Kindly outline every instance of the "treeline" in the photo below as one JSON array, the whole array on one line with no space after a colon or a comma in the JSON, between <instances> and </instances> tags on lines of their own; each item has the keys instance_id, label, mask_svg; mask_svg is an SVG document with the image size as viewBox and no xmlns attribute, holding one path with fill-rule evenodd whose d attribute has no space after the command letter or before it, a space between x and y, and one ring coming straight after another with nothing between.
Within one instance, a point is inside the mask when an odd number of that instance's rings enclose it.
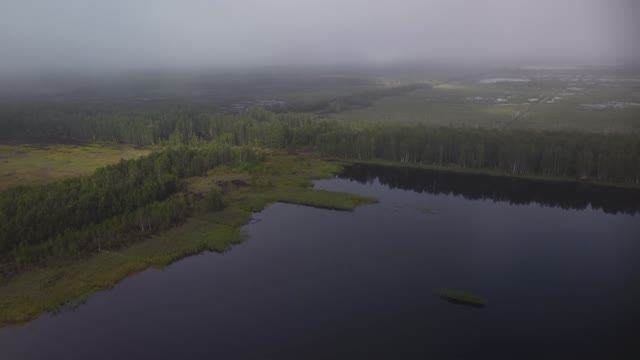
<instances>
[{"instance_id":1,"label":"treeline","mask_svg":"<svg viewBox=\"0 0 640 360\"><path fill-rule=\"evenodd\" d=\"M260 108L253 108L241 115L216 113L210 108L192 105L162 105L152 106L114 105L30 104L22 105L0 106L0 140L40 141L47 142L95 142L124 143L143 146L162 144L174 145L188 143L194 140L211 140L226 136L228 141L237 144L265 144L271 146L282 147L291 129L310 124L312 114L296 113L275 114Z\"/></svg>"},{"instance_id":2,"label":"treeline","mask_svg":"<svg viewBox=\"0 0 640 360\"><path fill-rule=\"evenodd\" d=\"M100 141L129 143L139 145L162 144L181 144L213 140L232 145L251 145L278 148L303 147L331 157L365 160L384 160L405 163L488 170L519 176L538 176L572 178L587 178L604 182L640 185L640 138L636 135L608 135L572 132L454 128L445 127L437 128L415 125L362 126L354 127L342 123L319 120L311 113L273 113L256 107L240 115L219 114L206 109L176 106L162 109L136 110L80 116L31 116L27 110L20 121L0 117L0 127L11 134L27 136L60 137L76 141Z\"/></svg>"},{"instance_id":3,"label":"treeline","mask_svg":"<svg viewBox=\"0 0 640 360\"><path fill-rule=\"evenodd\" d=\"M601 135L597 134L516 130L468 129L450 128L431 128L420 126L393 126L364 129L354 129L338 126L320 135L315 143L316 148L325 155L343 158L365 160L385 160L411 164L420 164L467 169L489 170L501 173L519 176L537 176L588 179L621 184L640 185L640 138L632 135Z\"/></svg>"},{"instance_id":4,"label":"treeline","mask_svg":"<svg viewBox=\"0 0 640 360\"><path fill-rule=\"evenodd\" d=\"M70 141L127 143L139 145L164 144L164 150L136 160L123 161L99 170L92 175L34 187L16 187L0 193L0 272L11 273L36 263L122 246L182 221L193 209L192 199L182 191L182 179L201 174L220 164L258 160L259 156L249 148L256 146L283 149L303 149L333 158L398 162L403 164L430 165L487 171L518 176L537 176L593 180L624 185L640 186L640 138L633 135L610 135L522 130L469 129L400 125L354 127L343 123L319 120L309 113L273 113L256 107L240 115L219 114L206 109L176 106L164 109L118 109L101 112L79 112L74 116L63 116L68 111L51 110L52 117L35 110L20 113L23 117L0 117L0 131L16 138L62 138ZM205 201L211 209L222 205L216 194L210 194Z\"/></svg>"},{"instance_id":5,"label":"treeline","mask_svg":"<svg viewBox=\"0 0 640 360\"><path fill-rule=\"evenodd\" d=\"M142 105L124 104L62 103L58 104L49 102L40 103L26 102L28 103L0 104L0 139L18 139L32 141L91 141L135 144L144 146L163 143L193 137L211 139L221 132L232 133L237 130L244 131L234 122L242 122L241 127L255 127L255 123L243 121L246 117L252 120L264 120L271 117L272 113L260 108L253 108L241 116L219 113L212 107L193 105L156 104ZM311 112L328 113L369 106L375 101L384 97L401 95L430 85L426 84L408 85L371 90L355 94L296 106L298 113L287 113L277 114L282 118L311 118Z\"/></svg>"},{"instance_id":6,"label":"treeline","mask_svg":"<svg viewBox=\"0 0 640 360\"><path fill-rule=\"evenodd\" d=\"M296 110L304 112L333 113L367 107L371 106L374 102L388 96L400 96L416 90L431 87L427 84L411 84L365 91L360 93L324 100L297 105Z\"/></svg>"},{"instance_id":7,"label":"treeline","mask_svg":"<svg viewBox=\"0 0 640 360\"><path fill-rule=\"evenodd\" d=\"M187 134L191 131L196 131L205 116L212 113L212 109L204 107L175 105L131 105L48 103L33 103L3 104L0 108L0 139L30 141L102 142L125 143L139 145L147 145L158 144L167 139L175 132Z\"/></svg>"},{"instance_id":8,"label":"treeline","mask_svg":"<svg viewBox=\"0 0 640 360\"><path fill-rule=\"evenodd\" d=\"M209 144L202 146L169 148L135 160L128 160L99 169L92 175L57 182L40 186L25 186L10 188L0 194L0 253L4 273L14 272L34 263L41 263L50 258L72 257L84 253L119 247L181 221L191 213L192 198L180 191L183 187L181 179L202 174L216 166L238 162L259 160L256 151L246 148L233 148L227 145Z\"/></svg>"}]
</instances>

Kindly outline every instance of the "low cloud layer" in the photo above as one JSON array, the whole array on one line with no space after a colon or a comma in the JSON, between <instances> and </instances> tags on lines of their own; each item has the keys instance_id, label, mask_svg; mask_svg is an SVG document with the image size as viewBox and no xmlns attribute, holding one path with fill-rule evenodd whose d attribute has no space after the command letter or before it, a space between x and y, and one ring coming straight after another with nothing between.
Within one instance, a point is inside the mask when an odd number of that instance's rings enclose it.
<instances>
[{"instance_id":1,"label":"low cloud layer","mask_svg":"<svg viewBox=\"0 0 640 360\"><path fill-rule=\"evenodd\" d=\"M3 0L0 4L0 72L9 73L55 70L68 70L211 67L286 64L331 64L360 62L375 63L426 59L468 61L486 61L567 60L591 63L614 63L627 62L640 57L639 34L640 2L633 0L373 0L326 0L318 1L296 0L173 0Z\"/></svg>"}]
</instances>

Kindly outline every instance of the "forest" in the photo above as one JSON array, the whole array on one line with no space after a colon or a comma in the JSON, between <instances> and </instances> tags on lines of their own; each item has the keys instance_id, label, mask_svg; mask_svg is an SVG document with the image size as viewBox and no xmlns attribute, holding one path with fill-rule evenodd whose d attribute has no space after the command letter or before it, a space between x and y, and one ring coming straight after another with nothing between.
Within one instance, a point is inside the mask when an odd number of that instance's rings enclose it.
<instances>
[{"instance_id":1,"label":"forest","mask_svg":"<svg viewBox=\"0 0 640 360\"><path fill-rule=\"evenodd\" d=\"M640 275L640 0L456 0L351 0L327 1L261 0L170 1L0 0L0 360L223 359L639 359Z\"/></svg>"},{"instance_id":2,"label":"forest","mask_svg":"<svg viewBox=\"0 0 640 360\"><path fill-rule=\"evenodd\" d=\"M170 147L135 160L122 160L117 164L98 169L94 174L38 186L17 186L0 193L0 270L6 274L14 273L34 264L44 264L51 260L72 259L87 253L94 253L104 249L114 249L128 244L179 223L191 214L193 199L184 190L183 179L203 174L208 170L223 164L258 161L260 155L250 148L234 148L213 143L187 147L186 146ZM222 207L218 194L211 192L206 200L207 207Z\"/></svg>"},{"instance_id":3,"label":"forest","mask_svg":"<svg viewBox=\"0 0 640 360\"><path fill-rule=\"evenodd\" d=\"M258 146L270 148L304 148L332 158L397 162L404 164L483 170L509 175L572 179L578 179L629 186L640 185L640 138L635 135L619 135L540 130L437 127L404 124L357 125L324 119L313 113L305 112L274 113L260 108L252 108L241 114L219 114L206 107L186 106L138 107L104 107L99 110L86 110L65 106L48 106L40 108L4 110L0 116L0 132L13 138L39 140L55 139L59 141L124 143L143 146L190 144L207 141L239 146Z\"/></svg>"},{"instance_id":4,"label":"forest","mask_svg":"<svg viewBox=\"0 0 640 360\"><path fill-rule=\"evenodd\" d=\"M609 135L544 131L471 128L433 127L422 125L375 125L359 126L324 119L313 113L286 112L276 113L254 107L241 114L222 114L205 107L186 106L138 107L100 107L96 109L49 105L41 107L4 109L0 118L0 132L14 139L91 143L122 143L155 148L155 152L138 159L125 161L99 169L94 174L37 186L17 186L0 193L0 255L4 274L15 273L34 264L42 264L52 260L69 259L91 252L120 247L181 222L193 212L193 198L183 191L183 178L202 175L217 165L259 161L262 155L255 149L266 148L314 152L324 157L340 160L391 163L406 166L429 167L523 177L574 180L629 187L640 186L640 138L633 135ZM223 205L213 193L206 202L215 208Z\"/></svg>"}]
</instances>

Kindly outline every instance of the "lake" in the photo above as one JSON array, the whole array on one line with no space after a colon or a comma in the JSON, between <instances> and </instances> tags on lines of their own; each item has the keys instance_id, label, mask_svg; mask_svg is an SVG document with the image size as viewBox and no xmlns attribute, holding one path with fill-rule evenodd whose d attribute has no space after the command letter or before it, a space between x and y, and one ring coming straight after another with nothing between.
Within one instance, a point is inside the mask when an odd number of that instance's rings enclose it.
<instances>
[{"instance_id":1,"label":"lake","mask_svg":"<svg viewBox=\"0 0 640 360\"><path fill-rule=\"evenodd\" d=\"M636 344L640 313L640 271L640 200L637 192L571 183L539 182L509 178L354 165L335 178L315 182L318 188L376 196L381 203L362 207L350 213L276 203L260 213L245 227L249 240L224 254L208 253L184 259L162 270L148 270L127 278L112 289L92 295L86 304L54 315L48 314L24 325L0 329L0 359L188 359L425 358L578 358L638 358L640 351ZM442 287L485 296L489 303L482 309L448 303L433 294Z\"/></svg>"}]
</instances>

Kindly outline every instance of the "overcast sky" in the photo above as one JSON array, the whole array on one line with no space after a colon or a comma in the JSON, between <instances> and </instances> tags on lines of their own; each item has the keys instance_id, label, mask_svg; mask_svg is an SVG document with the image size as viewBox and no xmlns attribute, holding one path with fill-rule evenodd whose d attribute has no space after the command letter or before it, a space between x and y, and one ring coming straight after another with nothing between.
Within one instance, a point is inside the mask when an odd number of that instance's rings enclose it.
<instances>
[{"instance_id":1,"label":"overcast sky","mask_svg":"<svg viewBox=\"0 0 640 360\"><path fill-rule=\"evenodd\" d=\"M107 69L165 67L210 67L240 65L304 64L358 62L378 63L423 59L490 60L508 61L545 58L582 60L586 62L622 62L640 56L640 1L630 0L268 0L0 0L0 72L13 72L79 69Z\"/></svg>"}]
</instances>

